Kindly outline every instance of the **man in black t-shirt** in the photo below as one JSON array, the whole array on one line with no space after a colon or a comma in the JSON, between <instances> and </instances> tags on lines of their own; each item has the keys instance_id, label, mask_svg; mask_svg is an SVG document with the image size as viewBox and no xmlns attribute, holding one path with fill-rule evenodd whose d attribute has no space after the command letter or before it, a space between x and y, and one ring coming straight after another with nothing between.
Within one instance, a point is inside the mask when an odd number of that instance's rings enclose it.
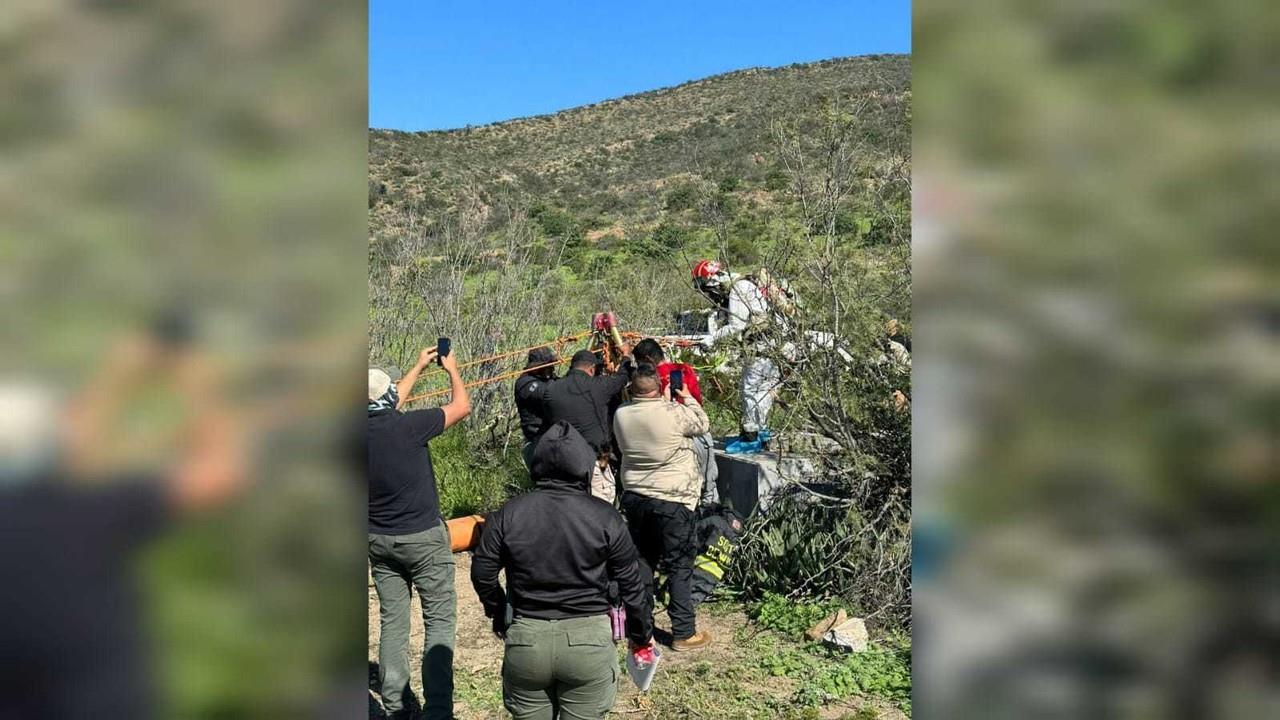
<instances>
[{"instance_id":1,"label":"man in black t-shirt","mask_svg":"<svg viewBox=\"0 0 1280 720\"><path fill-rule=\"evenodd\" d=\"M438 358L435 348L422 349L417 364L395 384L383 370L370 369L367 439L369 498L369 558L380 607L381 631L379 654L380 693L387 713L393 717L407 716L411 711L408 661L411 587L417 587L426 631L422 670L427 720L452 718L453 690L452 660L456 627L456 593L454 587L454 565L447 529L440 514L437 486L428 442L471 413L469 399L452 353L439 359L451 383L451 401L442 407L403 412L399 410L422 372Z\"/></svg>"},{"instance_id":2,"label":"man in black t-shirt","mask_svg":"<svg viewBox=\"0 0 1280 720\"><path fill-rule=\"evenodd\" d=\"M176 518L221 507L239 492L246 480L242 425L224 405L216 381L220 376L202 352L151 332L123 338L99 365L99 375L66 403L49 388L25 382L0 382L0 506L0 719L155 718L152 665L133 570L140 552ZM168 391L191 408L175 430L187 442L165 471L123 474L109 455L114 430L139 395Z\"/></svg>"}]
</instances>

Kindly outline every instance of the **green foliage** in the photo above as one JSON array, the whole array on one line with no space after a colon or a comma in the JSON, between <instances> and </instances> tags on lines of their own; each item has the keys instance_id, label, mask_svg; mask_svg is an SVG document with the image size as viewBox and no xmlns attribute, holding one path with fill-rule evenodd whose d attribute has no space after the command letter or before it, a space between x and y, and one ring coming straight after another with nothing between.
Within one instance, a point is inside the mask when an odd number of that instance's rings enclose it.
<instances>
[{"instance_id":1,"label":"green foliage","mask_svg":"<svg viewBox=\"0 0 1280 720\"><path fill-rule=\"evenodd\" d=\"M829 601L819 603L809 602L794 602L779 594L766 591L761 601L753 605L749 613L751 618L761 625L789 637L797 638L821 619L840 608L839 602Z\"/></svg>"},{"instance_id":2,"label":"green foliage","mask_svg":"<svg viewBox=\"0 0 1280 720\"><path fill-rule=\"evenodd\" d=\"M802 647L769 633L752 634L739 632L732 640L737 651L731 655L717 658L715 662L703 661L662 666L647 697L652 704L644 718L678 718L689 717L732 718L744 720L814 720L832 716L821 706L829 700L845 700L861 693L849 693L838 698L833 695L821 696L809 691L803 701L800 695L808 677L831 671L843 658ZM879 715L873 708L841 717L874 718Z\"/></svg>"},{"instance_id":3,"label":"green foliage","mask_svg":"<svg viewBox=\"0 0 1280 720\"><path fill-rule=\"evenodd\" d=\"M795 677L799 678L812 677L821 671L823 664L819 657L812 653L803 651L796 648L787 648L786 650L770 652L761 656L759 660L759 665L771 675L777 677ZM815 698L813 702L805 703L812 705L820 698Z\"/></svg>"},{"instance_id":4,"label":"green foliage","mask_svg":"<svg viewBox=\"0 0 1280 720\"><path fill-rule=\"evenodd\" d=\"M762 259L759 245L747 237L739 235L733 235L727 240L725 249L726 261L733 267L748 267L757 266Z\"/></svg>"},{"instance_id":5,"label":"green foliage","mask_svg":"<svg viewBox=\"0 0 1280 720\"><path fill-rule=\"evenodd\" d=\"M911 649L909 644L887 647L875 643L862 652L849 653L839 650L810 646L807 653L824 659L812 663L792 662L785 667L798 667L803 682L795 697L798 702L805 705L815 705L828 700L845 698L851 696L876 696L892 702L910 715L911 709Z\"/></svg>"},{"instance_id":6,"label":"green foliage","mask_svg":"<svg viewBox=\"0 0 1280 720\"><path fill-rule=\"evenodd\" d=\"M688 244L693 236L689 228L678 224L668 219L664 219L654 230L652 234L652 240L659 252L667 253L680 250Z\"/></svg>"},{"instance_id":7,"label":"green foliage","mask_svg":"<svg viewBox=\"0 0 1280 720\"><path fill-rule=\"evenodd\" d=\"M529 215L546 236L557 238L576 238L580 237L582 230L581 224L568 212L562 209L541 204L535 206L529 211Z\"/></svg>"},{"instance_id":8,"label":"green foliage","mask_svg":"<svg viewBox=\"0 0 1280 720\"><path fill-rule=\"evenodd\" d=\"M700 192L694 184L685 182L678 185L666 194L664 206L668 211L680 211L694 208L698 204Z\"/></svg>"},{"instance_id":9,"label":"green foliage","mask_svg":"<svg viewBox=\"0 0 1280 720\"><path fill-rule=\"evenodd\" d=\"M732 193L721 191L713 196L711 204L713 210L718 213L724 216L731 217L737 213L740 207L740 202Z\"/></svg>"},{"instance_id":10,"label":"green foliage","mask_svg":"<svg viewBox=\"0 0 1280 720\"><path fill-rule=\"evenodd\" d=\"M812 131L822 98L858 96L873 92L883 98L866 124L881 131L883 145L908 156L910 67L908 56L878 56L793 66L765 72L732 73L700 83L630 96L624 114L609 102L555 116L507 121L485 127L483 132L454 131L411 133L372 129L369 143L370 173L413 199L429 188L453 196L474 192L477 178L503 179L512 191L568 209L576 218L587 218L598 212L611 219L651 226L666 207L666 194L682 185L706 186L721 192L745 194L762 188L776 193L791 188L791 179L773 155L772 123L781 119L796 120ZM406 219L384 211L371 218L371 234L413 227ZM680 192L671 210L681 213L698 206L701 198ZM400 175L400 166L422 170Z\"/></svg>"},{"instance_id":11,"label":"green foliage","mask_svg":"<svg viewBox=\"0 0 1280 720\"><path fill-rule=\"evenodd\" d=\"M506 449L489 445L475 433L469 433L460 427L443 434L431 442L432 461L436 474L442 515L446 519L487 512L496 508L510 496L530 488L529 476L519 452L521 446L514 437Z\"/></svg>"},{"instance_id":12,"label":"green foliage","mask_svg":"<svg viewBox=\"0 0 1280 720\"><path fill-rule=\"evenodd\" d=\"M867 650L851 654L840 664L818 675L813 682L814 686L831 696L840 697L852 694L877 695L893 702L909 713L911 709L911 651L909 645L896 649L873 646Z\"/></svg>"},{"instance_id":13,"label":"green foliage","mask_svg":"<svg viewBox=\"0 0 1280 720\"><path fill-rule=\"evenodd\" d=\"M756 638L751 646L758 667L770 676L794 678L800 683L791 700L802 706L814 707L830 701L846 699L853 696L878 697L897 705L909 715L911 711L911 644L905 637L894 637L881 642L874 642L864 651L853 653L815 643L797 645ZM783 606L788 602L775 597L761 605L786 628L795 628L801 617L811 616L818 606L793 605L790 611ZM817 615L813 623L823 616Z\"/></svg>"},{"instance_id":14,"label":"green foliage","mask_svg":"<svg viewBox=\"0 0 1280 720\"><path fill-rule=\"evenodd\" d=\"M842 563L853 548L859 525L856 516L847 508L816 503L800 491L775 499L772 511L751 521L748 526L746 539L738 548L728 576L729 582L750 595L754 594L768 598L770 593L786 594L801 590L812 593L813 589L805 584L812 578L822 576L824 569ZM820 590L838 594L849 589L841 585L838 574L831 573Z\"/></svg>"},{"instance_id":15,"label":"green foliage","mask_svg":"<svg viewBox=\"0 0 1280 720\"><path fill-rule=\"evenodd\" d=\"M782 191L788 189L791 184L791 177L783 168L771 168L765 176L765 189L774 192Z\"/></svg>"},{"instance_id":16,"label":"green foliage","mask_svg":"<svg viewBox=\"0 0 1280 720\"><path fill-rule=\"evenodd\" d=\"M503 711L502 687L501 682L474 672L457 672L455 676L455 701L476 712L486 712L492 717L500 717Z\"/></svg>"},{"instance_id":17,"label":"green foliage","mask_svg":"<svg viewBox=\"0 0 1280 720\"><path fill-rule=\"evenodd\" d=\"M866 237L872 230L872 219L867 214L848 208L840 210L836 217L835 230L838 235L859 238Z\"/></svg>"}]
</instances>

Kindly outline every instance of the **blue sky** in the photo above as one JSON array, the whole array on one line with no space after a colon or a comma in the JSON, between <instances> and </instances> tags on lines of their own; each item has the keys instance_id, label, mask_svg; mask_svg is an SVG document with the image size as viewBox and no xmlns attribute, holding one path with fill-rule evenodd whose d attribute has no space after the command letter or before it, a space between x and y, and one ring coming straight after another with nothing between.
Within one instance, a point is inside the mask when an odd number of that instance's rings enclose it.
<instances>
[{"instance_id":1,"label":"blue sky","mask_svg":"<svg viewBox=\"0 0 1280 720\"><path fill-rule=\"evenodd\" d=\"M619 2L576 0L472 0L369 0L369 126L376 128L423 130L454 128L551 112L752 66L776 66L851 55L910 52L910 0L757 1Z\"/></svg>"}]
</instances>

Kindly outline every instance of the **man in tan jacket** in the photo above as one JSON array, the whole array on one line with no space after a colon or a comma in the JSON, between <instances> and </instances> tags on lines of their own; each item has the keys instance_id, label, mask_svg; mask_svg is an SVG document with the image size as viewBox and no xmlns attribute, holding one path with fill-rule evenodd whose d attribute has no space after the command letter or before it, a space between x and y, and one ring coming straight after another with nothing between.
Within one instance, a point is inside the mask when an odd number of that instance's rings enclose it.
<instances>
[{"instance_id":1,"label":"man in tan jacket","mask_svg":"<svg viewBox=\"0 0 1280 720\"><path fill-rule=\"evenodd\" d=\"M634 373L630 387L632 400L619 408L614 418L614 434L622 454L621 474L624 491L621 503L639 558L641 577L646 584L647 596L652 602L655 568L668 575L670 597L667 608L672 623L673 649L679 651L703 647L711 641L709 632L696 632L694 604L691 595L691 580L697 549L695 514L703 485L692 440L710 431L706 414L686 388L680 392L684 404L673 402L660 388L660 380L653 365L641 365Z\"/></svg>"}]
</instances>

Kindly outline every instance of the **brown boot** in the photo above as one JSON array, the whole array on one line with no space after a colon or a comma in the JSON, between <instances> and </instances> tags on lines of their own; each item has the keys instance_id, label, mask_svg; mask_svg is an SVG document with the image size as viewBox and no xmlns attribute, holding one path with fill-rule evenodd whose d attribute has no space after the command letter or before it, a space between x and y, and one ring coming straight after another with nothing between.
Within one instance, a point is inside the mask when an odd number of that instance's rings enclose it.
<instances>
[{"instance_id":1,"label":"brown boot","mask_svg":"<svg viewBox=\"0 0 1280 720\"><path fill-rule=\"evenodd\" d=\"M711 634L707 631L703 630L698 632L686 639L677 639L672 642L672 649L678 652L703 648L711 643Z\"/></svg>"}]
</instances>

